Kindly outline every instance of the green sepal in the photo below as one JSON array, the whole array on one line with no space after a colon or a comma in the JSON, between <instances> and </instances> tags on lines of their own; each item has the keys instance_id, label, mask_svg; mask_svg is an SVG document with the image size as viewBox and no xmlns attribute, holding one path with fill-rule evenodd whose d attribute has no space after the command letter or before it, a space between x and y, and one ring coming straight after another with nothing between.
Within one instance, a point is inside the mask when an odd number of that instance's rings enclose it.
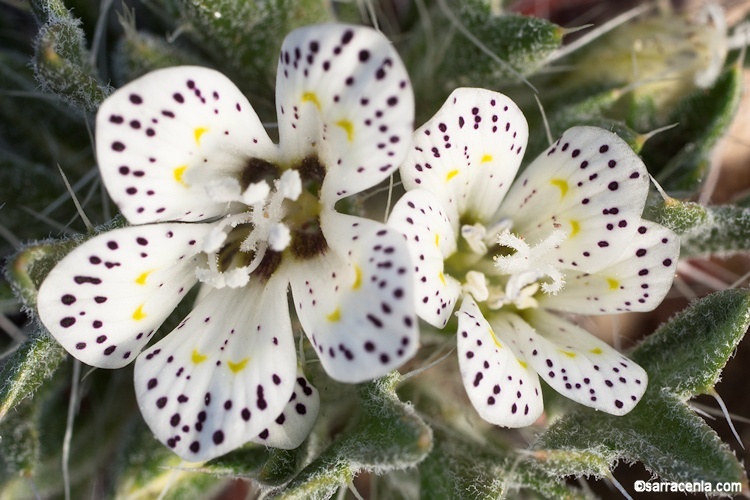
<instances>
[{"instance_id":1,"label":"green sepal","mask_svg":"<svg viewBox=\"0 0 750 500\"><path fill-rule=\"evenodd\" d=\"M8 265L6 269L6 277L13 287L17 295L25 307L30 310L35 309L38 289L47 275L59 261L81 242L81 237L69 240L47 241L30 244L20 249L16 254L8 259Z\"/></svg>"},{"instance_id":2,"label":"green sepal","mask_svg":"<svg viewBox=\"0 0 750 500\"><path fill-rule=\"evenodd\" d=\"M121 86L151 71L162 68L185 65L211 66L207 62L195 54L188 51L176 43L168 43L164 38L142 31L136 31L134 21L127 19L123 21L124 35L119 41L113 53L113 70L115 79Z\"/></svg>"},{"instance_id":3,"label":"green sepal","mask_svg":"<svg viewBox=\"0 0 750 500\"><path fill-rule=\"evenodd\" d=\"M723 368L750 324L750 292L743 290L728 290L705 297L661 327L631 353L631 358L649 373L649 385L641 401L629 414L619 417L581 407L557 421L534 443L533 448L545 459L544 468L560 475L602 475L602 464L612 467L617 460L641 461L646 468L666 481L747 482L742 465L713 430L685 404L688 398L711 391ZM575 460L578 454L585 460Z\"/></svg>"},{"instance_id":4,"label":"green sepal","mask_svg":"<svg viewBox=\"0 0 750 500\"><path fill-rule=\"evenodd\" d=\"M39 25L45 24L51 20L60 19L65 19L70 18L70 13L63 0L29 0L29 5Z\"/></svg>"},{"instance_id":5,"label":"green sepal","mask_svg":"<svg viewBox=\"0 0 750 500\"><path fill-rule=\"evenodd\" d=\"M658 134L648 141L642 151L643 159L657 179L667 191L681 190L690 192L699 185L708 170L711 154L718 141L725 135L739 107L743 85L742 68L736 64L724 71L711 88L705 90L700 89L690 94L678 104L665 122L669 124L676 123L676 127Z\"/></svg>"},{"instance_id":6,"label":"green sepal","mask_svg":"<svg viewBox=\"0 0 750 500\"><path fill-rule=\"evenodd\" d=\"M78 19L66 18L68 19L53 20L41 27L35 41L34 67L35 75L43 90L57 95L74 107L93 112L97 109L102 100L112 91L110 87L99 82L88 51L85 44L85 38Z\"/></svg>"},{"instance_id":7,"label":"green sepal","mask_svg":"<svg viewBox=\"0 0 750 500\"><path fill-rule=\"evenodd\" d=\"M695 229L705 223L709 218L709 211L706 207L694 202L687 202L671 198L664 199L653 195L647 202L643 215L645 219L658 223L670 229L681 236Z\"/></svg>"},{"instance_id":8,"label":"green sepal","mask_svg":"<svg viewBox=\"0 0 750 500\"><path fill-rule=\"evenodd\" d=\"M705 207L693 202L684 202L669 198L668 200L649 204L644 214L645 218L661 224L675 231L681 237L681 257L704 257L712 255L726 256L750 251L750 208L730 205Z\"/></svg>"}]
</instances>

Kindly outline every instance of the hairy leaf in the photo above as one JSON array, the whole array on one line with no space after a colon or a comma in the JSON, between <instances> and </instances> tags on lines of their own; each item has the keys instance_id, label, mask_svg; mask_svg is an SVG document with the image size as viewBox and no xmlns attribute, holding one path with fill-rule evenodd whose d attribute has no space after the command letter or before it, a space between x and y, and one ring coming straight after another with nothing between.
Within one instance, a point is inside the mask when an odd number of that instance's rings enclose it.
<instances>
[{"instance_id":1,"label":"hairy leaf","mask_svg":"<svg viewBox=\"0 0 750 500\"><path fill-rule=\"evenodd\" d=\"M663 326L633 351L631 357L649 373L649 386L641 402L628 415L616 417L586 409L579 409L555 422L535 443L534 447L545 461L545 468L556 471L560 475L602 475L601 467L586 460L578 461L572 458L577 454L592 455L612 467L617 460L638 460L664 481L747 482L742 465L715 433L684 402L689 398L709 391L717 381L723 368L750 324L750 294L742 290L727 290L704 298Z\"/></svg>"}]
</instances>

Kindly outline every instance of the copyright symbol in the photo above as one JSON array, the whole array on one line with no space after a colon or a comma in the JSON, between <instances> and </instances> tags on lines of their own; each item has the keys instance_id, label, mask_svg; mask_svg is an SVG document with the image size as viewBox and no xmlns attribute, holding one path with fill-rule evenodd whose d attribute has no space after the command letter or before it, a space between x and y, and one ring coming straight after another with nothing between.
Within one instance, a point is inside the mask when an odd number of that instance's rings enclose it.
<instances>
[{"instance_id":1,"label":"copyright symbol","mask_svg":"<svg viewBox=\"0 0 750 500\"><path fill-rule=\"evenodd\" d=\"M634 488L636 492L641 492L645 491L645 481L641 480L637 480L634 484Z\"/></svg>"}]
</instances>

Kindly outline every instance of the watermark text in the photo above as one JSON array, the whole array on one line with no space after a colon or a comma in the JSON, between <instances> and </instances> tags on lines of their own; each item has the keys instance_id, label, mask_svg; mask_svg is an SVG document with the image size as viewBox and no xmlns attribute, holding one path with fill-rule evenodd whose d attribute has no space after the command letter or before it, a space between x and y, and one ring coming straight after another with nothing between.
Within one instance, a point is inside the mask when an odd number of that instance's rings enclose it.
<instances>
[{"instance_id":1,"label":"watermark text","mask_svg":"<svg viewBox=\"0 0 750 500\"><path fill-rule=\"evenodd\" d=\"M711 483L706 481L682 482L654 482L639 480L634 482L634 488L636 492L651 492L662 493L669 492L692 493L711 493L738 494L742 492L742 484L738 482Z\"/></svg>"}]
</instances>

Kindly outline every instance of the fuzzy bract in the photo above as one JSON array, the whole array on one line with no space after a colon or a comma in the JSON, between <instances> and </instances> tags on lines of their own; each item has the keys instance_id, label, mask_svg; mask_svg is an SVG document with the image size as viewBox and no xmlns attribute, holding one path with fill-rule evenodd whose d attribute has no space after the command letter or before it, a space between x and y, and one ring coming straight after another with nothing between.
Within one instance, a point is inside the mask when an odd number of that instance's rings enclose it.
<instances>
[{"instance_id":1,"label":"fuzzy bract","mask_svg":"<svg viewBox=\"0 0 750 500\"><path fill-rule=\"evenodd\" d=\"M96 126L97 158L106 189L131 225L95 236L72 251L51 271L38 292L38 313L45 326L72 355L89 365L117 369L135 360L135 388L142 415L158 438L187 461L208 460L250 441L292 449L304 440L317 414L318 394L298 370L287 296L290 287L298 318L329 376L342 382L358 382L382 376L413 356L418 343L409 252L400 233L378 222L334 211L335 202L377 184L393 172L405 156L413 129L413 95L405 69L388 40L371 29L342 25L326 25L298 29L285 38L278 63L276 100L279 145L272 143L246 97L222 74L203 67L178 67L154 71L124 86L100 105ZM187 292L199 282L203 286L196 306L170 334L141 352Z\"/></svg>"},{"instance_id":2,"label":"fuzzy bract","mask_svg":"<svg viewBox=\"0 0 750 500\"><path fill-rule=\"evenodd\" d=\"M563 395L582 404L616 415L626 414L638 403L647 386L647 374L641 367L572 322L565 314L607 314L651 310L659 304L672 285L680 242L672 231L641 218L650 184L644 164L623 140L607 130L587 126L571 128L517 176L528 137L528 127L522 112L507 96L486 90L465 88L456 90L432 119L415 132L412 149L400 170L407 192L392 210L388 224L405 234L415 265L415 295L419 317L440 329L446 325L458 302L457 350L463 383L474 407L485 420L501 426L518 427L532 424L544 411L539 376Z\"/></svg>"}]
</instances>

